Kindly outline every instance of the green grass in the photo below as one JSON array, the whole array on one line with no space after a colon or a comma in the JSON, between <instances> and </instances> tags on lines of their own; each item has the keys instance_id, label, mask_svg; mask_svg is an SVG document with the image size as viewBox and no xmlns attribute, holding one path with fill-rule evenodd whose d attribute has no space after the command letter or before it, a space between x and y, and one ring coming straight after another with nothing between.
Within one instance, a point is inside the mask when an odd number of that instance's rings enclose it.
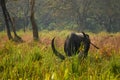
<instances>
[{"instance_id":1,"label":"green grass","mask_svg":"<svg viewBox=\"0 0 120 80\"><path fill-rule=\"evenodd\" d=\"M41 42L34 42L32 41L28 43L27 42L21 43L16 43L11 41L7 41L3 43L5 44L0 43L3 45L0 50L0 80L119 80L120 78L120 56L118 53L114 52L113 51L112 58L111 56L108 60L107 57L101 57L99 53L100 52L89 52L89 54L87 58L83 60L78 59L78 57L77 55L69 58L67 58L63 61L62 61L55 56L52 51L51 48L50 44L48 45L45 44ZM57 34L59 34L59 36L64 35L62 38L63 38L67 37L65 33L69 34L69 31L65 31L61 32L61 34L58 32L57 31L49 32L49 34L47 34L48 32L45 31L41 32L40 31L41 38L50 38L50 40ZM59 49L62 53L63 48L64 47L60 47ZM25 35L24 34L20 32L21 36ZM6 35L2 33L1 35Z\"/></svg>"}]
</instances>

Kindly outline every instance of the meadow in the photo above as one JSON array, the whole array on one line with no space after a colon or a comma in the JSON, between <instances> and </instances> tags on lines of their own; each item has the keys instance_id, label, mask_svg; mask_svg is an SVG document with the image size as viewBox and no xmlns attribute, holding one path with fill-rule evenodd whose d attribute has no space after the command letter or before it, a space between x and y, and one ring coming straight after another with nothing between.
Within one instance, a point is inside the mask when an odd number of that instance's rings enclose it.
<instances>
[{"instance_id":1,"label":"meadow","mask_svg":"<svg viewBox=\"0 0 120 80\"><path fill-rule=\"evenodd\" d=\"M96 33L98 34L88 32L89 35L92 43L93 43L100 48L99 50L95 49L92 45L90 48L89 53L87 58L83 60L78 59L78 56L68 57L63 61L61 60L53 54L51 47L51 41L53 37L56 37L55 41L55 45L58 51L64 54L65 56L63 49L64 41L66 37L71 31L63 30L65 31L47 31L46 30L39 32L39 34L40 39L38 42L34 42L32 36L32 32L30 31L23 33L25 32L19 31L18 33L22 38L25 41L21 43L10 41L8 39L5 32L0 32L0 80L120 80L120 33L110 33L104 32Z\"/></svg>"}]
</instances>

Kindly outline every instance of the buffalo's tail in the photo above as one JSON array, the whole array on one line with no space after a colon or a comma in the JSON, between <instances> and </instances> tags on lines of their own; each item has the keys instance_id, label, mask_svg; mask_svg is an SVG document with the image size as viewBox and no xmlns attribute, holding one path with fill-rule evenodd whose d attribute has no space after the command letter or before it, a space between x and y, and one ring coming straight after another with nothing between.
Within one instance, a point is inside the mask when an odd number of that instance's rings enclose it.
<instances>
[{"instance_id":1,"label":"buffalo's tail","mask_svg":"<svg viewBox=\"0 0 120 80\"><path fill-rule=\"evenodd\" d=\"M55 36L52 40L51 45L53 52L56 56L63 60L65 59L65 56L64 56L55 49L54 42Z\"/></svg>"}]
</instances>

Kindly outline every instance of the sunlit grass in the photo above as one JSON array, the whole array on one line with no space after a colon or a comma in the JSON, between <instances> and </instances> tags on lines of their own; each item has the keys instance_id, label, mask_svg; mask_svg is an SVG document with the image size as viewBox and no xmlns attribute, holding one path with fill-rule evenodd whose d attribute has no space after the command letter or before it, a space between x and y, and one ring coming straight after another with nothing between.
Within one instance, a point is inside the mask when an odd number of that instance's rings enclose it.
<instances>
[{"instance_id":1,"label":"sunlit grass","mask_svg":"<svg viewBox=\"0 0 120 80\"><path fill-rule=\"evenodd\" d=\"M120 53L119 49L117 52L116 48L112 47L111 45L107 45L101 46L101 40L103 40L104 36L107 37L111 34L105 33L94 34L92 33L88 33L90 36L91 40L95 43L102 49L98 50L94 49L96 48L91 48L90 50L87 58L83 60L78 59L78 56L75 56L67 58L63 61L62 61L57 57L54 55L51 49L51 45L50 44L53 37L56 37L56 48L65 55L63 51L63 44L66 37L71 31L43 31L39 32L40 39L41 40L37 42L33 42L32 37L32 32L26 32L24 33L21 31L17 33L25 40L23 43L17 43L10 41L6 40L5 36L7 37L5 32L0 33L0 41L1 39L0 46L0 79L3 80L50 80L119 80L120 78ZM114 42L118 41L119 37L118 33L116 34L112 34L114 36L112 38L118 39L115 41L112 40L114 39L109 38L107 42ZM107 53L105 54L111 54L111 56L105 55L101 55L103 54ZM95 36L99 36L99 38L97 37ZM116 46L117 45L115 45L112 46ZM6 41L3 40L5 39Z\"/></svg>"}]
</instances>

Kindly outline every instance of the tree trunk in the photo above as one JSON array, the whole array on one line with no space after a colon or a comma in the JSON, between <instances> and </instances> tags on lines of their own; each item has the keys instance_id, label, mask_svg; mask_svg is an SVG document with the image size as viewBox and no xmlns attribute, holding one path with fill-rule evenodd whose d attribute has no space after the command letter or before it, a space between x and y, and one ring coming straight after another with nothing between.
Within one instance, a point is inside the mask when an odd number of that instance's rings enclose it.
<instances>
[{"instance_id":1,"label":"tree trunk","mask_svg":"<svg viewBox=\"0 0 120 80\"><path fill-rule=\"evenodd\" d=\"M11 22L12 26L12 27L14 35L14 40L17 41L24 41L21 39L22 38L18 36L16 32L15 23L15 18L12 18L12 21L9 15L10 24Z\"/></svg>"},{"instance_id":2,"label":"tree trunk","mask_svg":"<svg viewBox=\"0 0 120 80\"><path fill-rule=\"evenodd\" d=\"M10 31L10 24L11 24L14 34L15 38L14 39L16 41L22 41L22 40L17 34L15 29L15 25L13 23L11 19L8 11L7 10L5 0L2 0L0 1L3 13L5 20L7 30L7 34L10 41L11 38L13 40L13 38Z\"/></svg>"},{"instance_id":3,"label":"tree trunk","mask_svg":"<svg viewBox=\"0 0 120 80\"><path fill-rule=\"evenodd\" d=\"M10 28L8 16L7 17L8 14L5 3L5 0L0 0L0 4L2 9L5 21L6 24L7 34L9 40L13 40L13 38L10 31Z\"/></svg>"},{"instance_id":4,"label":"tree trunk","mask_svg":"<svg viewBox=\"0 0 120 80\"><path fill-rule=\"evenodd\" d=\"M35 40L39 40L38 32L38 28L37 25L35 21L34 12L35 0L31 0L31 13L30 18L32 26L33 32L33 39Z\"/></svg>"}]
</instances>

